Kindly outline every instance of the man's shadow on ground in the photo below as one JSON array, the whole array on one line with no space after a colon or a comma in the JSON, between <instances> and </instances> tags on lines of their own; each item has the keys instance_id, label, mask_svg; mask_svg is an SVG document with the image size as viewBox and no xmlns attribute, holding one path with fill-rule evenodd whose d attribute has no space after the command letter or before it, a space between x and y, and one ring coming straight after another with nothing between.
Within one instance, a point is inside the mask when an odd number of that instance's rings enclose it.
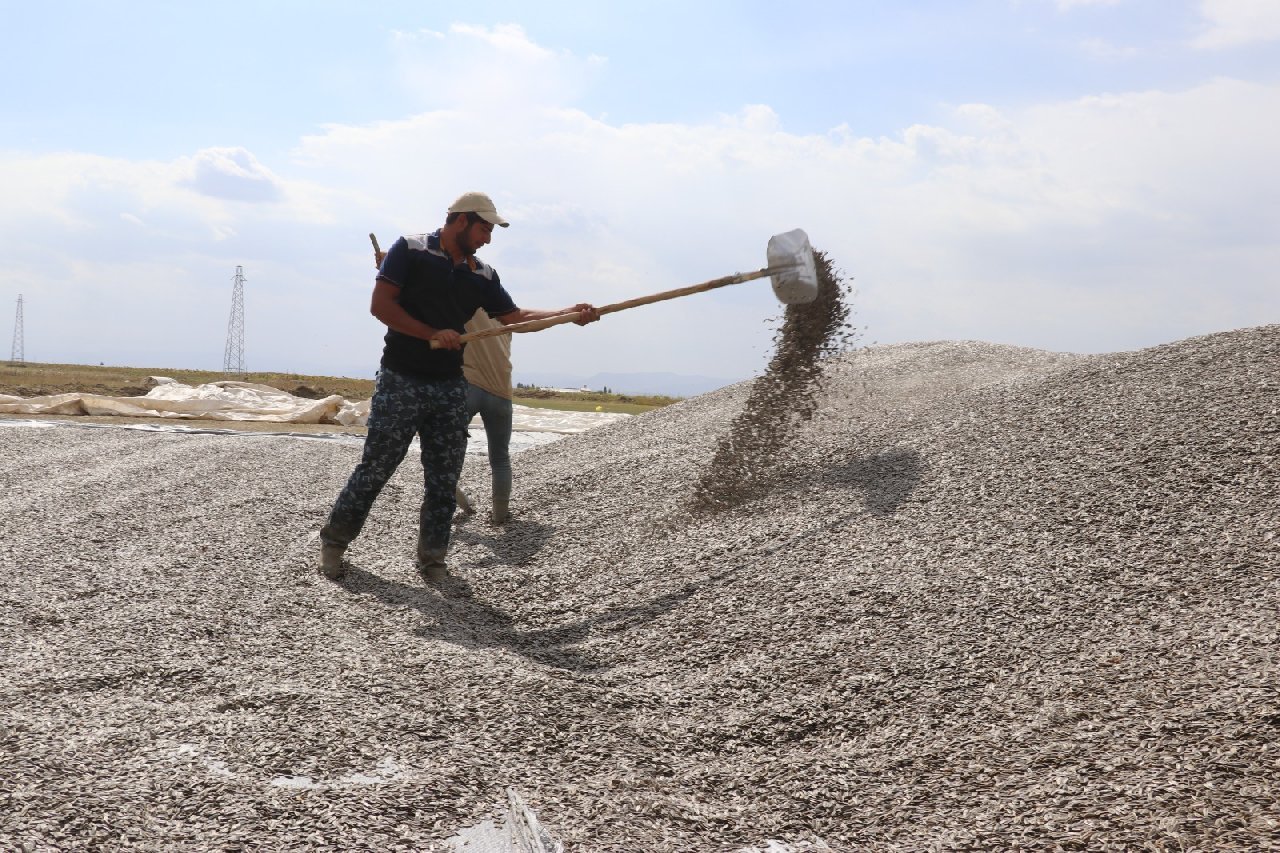
<instances>
[{"instance_id":1,"label":"man's shadow on ground","mask_svg":"<svg viewBox=\"0 0 1280 853\"><path fill-rule=\"evenodd\" d=\"M479 515L463 516L459 517L454 526L453 539L461 543L486 546L494 555L470 563L478 567L515 566L523 565L540 552L554 533L556 528L537 522L523 520L517 517L500 526L490 524Z\"/></svg>"},{"instance_id":2,"label":"man's shadow on ground","mask_svg":"<svg viewBox=\"0 0 1280 853\"><path fill-rule=\"evenodd\" d=\"M555 628L531 630L517 629L511 616L492 604L476 598L470 584L463 578L452 574L440 582L415 586L389 580L355 566L348 566L340 584L352 593L369 594L387 604L412 607L421 613L428 624L413 630L417 636L437 639L474 649L504 647L538 664L580 673L600 672L611 666L572 646L584 641L596 630L609 626L616 630L648 622L679 605L697 590L691 583L681 589L628 607L616 608Z\"/></svg>"}]
</instances>

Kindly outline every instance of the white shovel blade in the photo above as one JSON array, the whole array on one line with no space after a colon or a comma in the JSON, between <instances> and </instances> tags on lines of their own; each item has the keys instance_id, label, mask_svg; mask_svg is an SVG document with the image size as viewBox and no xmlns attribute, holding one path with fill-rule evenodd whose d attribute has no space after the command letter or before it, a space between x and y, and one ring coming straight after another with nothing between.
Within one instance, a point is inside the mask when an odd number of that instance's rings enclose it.
<instances>
[{"instance_id":1,"label":"white shovel blade","mask_svg":"<svg viewBox=\"0 0 1280 853\"><path fill-rule=\"evenodd\" d=\"M772 271L770 277L775 296L784 304L801 304L813 301L818 296L818 283L813 250L806 233L800 228L788 232L777 234L770 238L767 249L767 265Z\"/></svg>"}]
</instances>

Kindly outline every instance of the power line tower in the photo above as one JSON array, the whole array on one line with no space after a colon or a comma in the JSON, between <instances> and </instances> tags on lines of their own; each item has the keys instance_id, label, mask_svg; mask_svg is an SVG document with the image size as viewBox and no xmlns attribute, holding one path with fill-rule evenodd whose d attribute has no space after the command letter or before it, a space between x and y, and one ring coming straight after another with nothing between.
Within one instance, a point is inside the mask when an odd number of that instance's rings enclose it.
<instances>
[{"instance_id":1,"label":"power line tower","mask_svg":"<svg viewBox=\"0 0 1280 853\"><path fill-rule=\"evenodd\" d=\"M243 375L245 371L244 358L244 278L242 266L238 265L233 280L233 294L224 359L224 372L228 374Z\"/></svg>"},{"instance_id":2,"label":"power line tower","mask_svg":"<svg viewBox=\"0 0 1280 853\"><path fill-rule=\"evenodd\" d=\"M25 364L24 351L23 310L23 296L18 294L14 328L11 351L11 363L16 364Z\"/></svg>"}]
</instances>

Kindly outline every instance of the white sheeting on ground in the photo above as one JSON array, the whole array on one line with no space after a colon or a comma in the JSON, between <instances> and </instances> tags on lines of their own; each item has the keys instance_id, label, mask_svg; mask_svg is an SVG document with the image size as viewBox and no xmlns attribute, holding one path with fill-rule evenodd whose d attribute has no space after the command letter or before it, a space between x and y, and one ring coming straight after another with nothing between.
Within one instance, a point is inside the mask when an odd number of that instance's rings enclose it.
<instances>
[{"instance_id":1,"label":"white sheeting on ground","mask_svg":"<svg viewBox=\"0 0 1280 853\"><path fill-rule=\"evenodd\" d=\"M148 382L152 386L145 396L117 397L79 392L28 398L0 394L0 413L40 415L104 416L243 421L359 426L367 424L369 401L353 403L336 394L317 400L298 397L270 386L236 381L222 381L191 387L165 377L151 377ZM630 415L600 412L573 412L517 406L513 406L513 427L516 432L578 433ZM471 426L482 427L478 417Z\"/></svg>"},{"instance_id":2,"label":"white sheeting on ground","mask_svg":"<svg viewBox=\"0 0 1280 853\"><path fill-rule=\"evenodd\" d=\"M120 397L78 392L27 398L0 394L0 412L18 414L138 417L232 421L258 421L288 423L358 425L367 420L368 402L352 404L337 394L316 400L301 398L265 385L234 381L221 381L192 387L164 377L151 377L148 383L152 386L145 396Z\"/></svg>"}]
</instances>

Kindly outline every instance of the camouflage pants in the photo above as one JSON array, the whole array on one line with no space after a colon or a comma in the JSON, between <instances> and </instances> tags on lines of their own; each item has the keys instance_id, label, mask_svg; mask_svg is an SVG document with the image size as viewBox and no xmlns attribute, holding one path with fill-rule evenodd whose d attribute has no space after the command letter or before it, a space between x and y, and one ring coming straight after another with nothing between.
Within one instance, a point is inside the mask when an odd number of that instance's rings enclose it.
<instances>
[{"instance_id":1,"label":"camouflage pants","mask_svg":"<svg viewBox=\"0 0 1280 853\"><path fill-rule=\"evenodd\" d=\"M355 539L365 522L375 499L406 455L415 435L419 438L424 478L424 494L420 512L419 547L445 554L449 543L452 519L456 509L455 488L464 464L467 439L466 381L462 378L435 380L413 378L385 369L380 370L371 406L362 458L335 502L326 525L319 532L324 544L345 546Z\"/></svg>"}]
</instances>

